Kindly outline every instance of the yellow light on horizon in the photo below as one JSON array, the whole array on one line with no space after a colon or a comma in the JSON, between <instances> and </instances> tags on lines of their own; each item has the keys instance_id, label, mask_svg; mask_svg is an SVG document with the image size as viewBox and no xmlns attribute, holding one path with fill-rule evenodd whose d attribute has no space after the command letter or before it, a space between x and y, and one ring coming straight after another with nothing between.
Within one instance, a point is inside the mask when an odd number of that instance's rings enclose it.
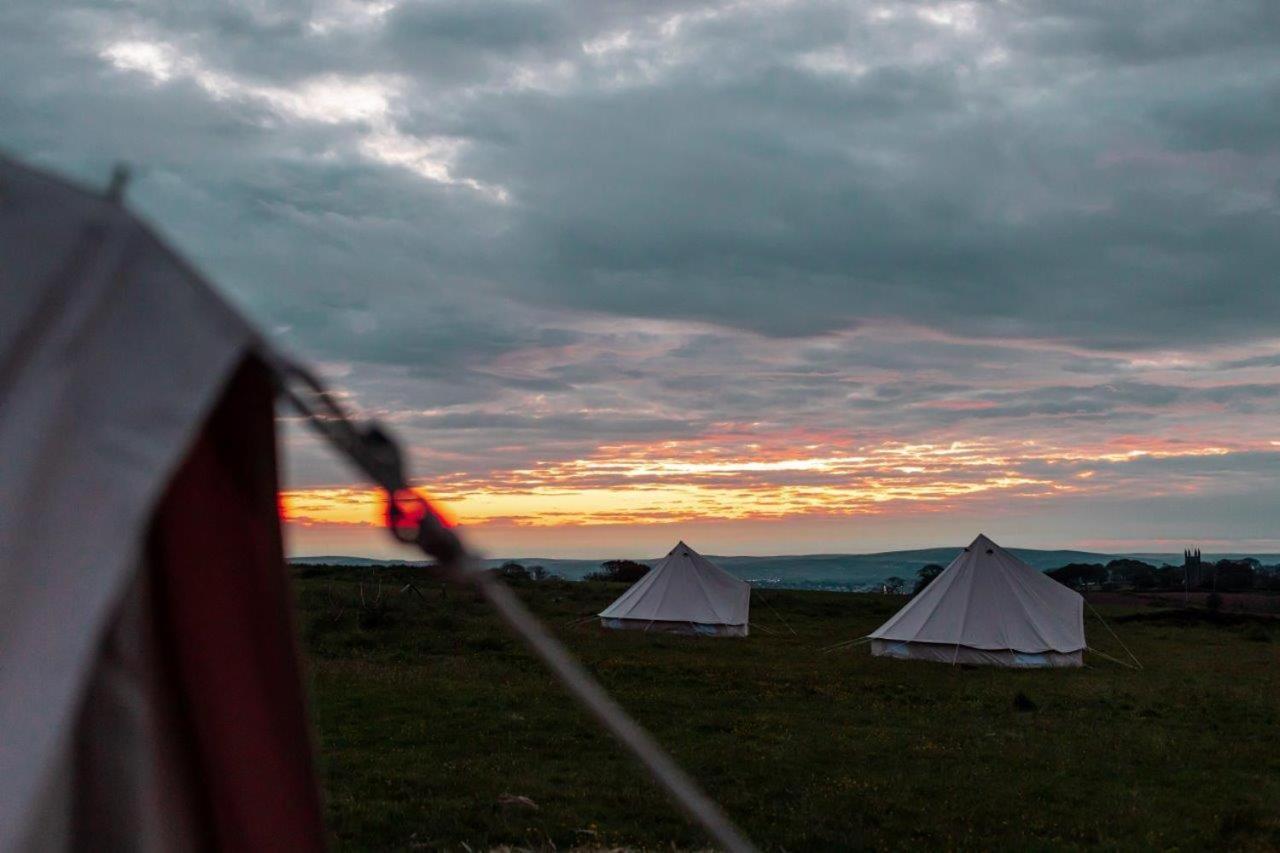
<instances>
[{"instance_id":1,"label":"yellow light on horizon","mask_svg":"<svg viewBox=\"0 0 1280 853\"><path fill-rule=\"evenodd\" d=\"M1096 469L1080 471L1063 479L1029 475L1020 470L1020 462L1113 464L1121 466L1143 458L1218 455L1232 451L1218 446L1113 450L1040 449L1035 452L1006 452L983 442L952 442L948 444L887 444L855 454L809 456L771 455L760 449L743 458L732 456L720 447L684 446L678 441L654 445L602 447L600 455L496 473L485 479L443 478L434 495L461 524L504 524L532 527L652 524L714 519L727 520L886 514L899 505L917 510L946 509L956 501L993 493L1015 494L1025 499L1109 488L1108 481L1095 483ZM289 524L376 527L383 525L383 498L378 490L355 488L312 488L282 492L281 515Z\"/></svg>"}]
</instances>

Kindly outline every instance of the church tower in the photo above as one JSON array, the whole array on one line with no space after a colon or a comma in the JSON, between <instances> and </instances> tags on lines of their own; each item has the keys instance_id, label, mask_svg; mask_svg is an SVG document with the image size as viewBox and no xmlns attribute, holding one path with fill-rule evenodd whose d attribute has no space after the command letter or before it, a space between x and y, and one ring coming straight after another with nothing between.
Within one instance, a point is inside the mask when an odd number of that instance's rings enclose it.
<instances>
[{"instance_id":1,"label":"church tower","mask_svg":"<svg viewBox=\"0 0 1280 853\"><path fill-rule=\"evenodd\" d=\"M1184 549L1184 572L1187 586L1193 588L1199 586L1204 578L1203 567L1200 548L1193 549Z\"/></svg>"}]
</instances>

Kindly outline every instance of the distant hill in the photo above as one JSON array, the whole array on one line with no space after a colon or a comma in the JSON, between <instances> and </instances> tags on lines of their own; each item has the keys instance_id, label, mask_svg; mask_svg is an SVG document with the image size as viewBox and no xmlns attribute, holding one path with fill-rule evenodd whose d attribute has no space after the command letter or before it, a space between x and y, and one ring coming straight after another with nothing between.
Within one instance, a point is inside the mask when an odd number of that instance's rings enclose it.
<instances>
[{"instance_id":1,"label":"distant hill","mask_svg":"<svg viewBox=\"0 0 1280 853\"><path fill-rule=\"evenodd\" d=\"M890 577L897 576L910 580L920 568L931 563L947 566L963 546L957 546L863 554L830 554L771 556L737 556L707 555L710 559L734 575L758 585L781 588L842 590L853 591L875 588ZM1011 548L1011 552L1033 567L1045 571L1071 563L1104 563L1120 557L1130 557L1157 565L1162 563L1181 564L1182 554L1141 553L1137 554L1111 554L1073 550L1051 550ZM571 580L579 580L589 573L598 570L603 559L566 559L535 557L515 557L485 561L492 568L510 560L526 566L541 565L552 574ZM289 562L352 566L396 565L400 566L425 565L424 561L388 560L343 556L292 557ZM1267 564L1280 562L1280 555L1256 554L1257 558ZM1228 556L1238 559L1246 554L1218 555L1204 554L1206 561ZM658 558L640 561L653 565Z\"/></svg>"},{"instance_id":2,"label":"distant hill","mask_svg":"<svg viewBox=\"0 0 1280 853\"><path fill-rule=\"evenodd\" d=\"M711 558L731 573L761 585L791 588L811 588L856 590L874 587L894 576L910 579L924 566L932 563L944 566L950 563L961 550L963 546L932 548L853 555L845 554L757 557L749 556L719 556ZM1072 562L1106 560L1108 556L1079 551L1049 551L1029 549L1009 549L1036 569L1047 570Z\"/></svg>"},{"instance_id":3,"label":"distant hill","mask_svg":"<svg viewBox=\"0 0 1280 853\"><path fill-rule=\"evenodd\" d=\"M335 566L427 566L431 561L415 560L387 559L331 555L318 555L316 556L297 556L288 558L287 562L294 564L324 565Z\"/></svg>"},{"instance_id":4,"label":"distant hill","mask_svg":"<svg viewBox=\"0 0 1280 853\"><path fill-rule=\"evenodd\" d=\"M774 556L741 556L707 555L715 562L734 575L757 584L782 588L799 588L857 590L875 587L891 576L910 578L922 567L930 563L947 565L960 550L960 546L865 554L829 554ZM567 559L536 557L514 557L486 561L492 567L511 560L527 566L541 565L552 574L577 581L599 569L602 559ZM1038 569L1047 570L1072 562L1106 562L1111 556L1080 551L1053 551L1029 549L1011 549L1019 557ZM293 557L290 561L348 566L407 565L425 565L424 561L389 560L344 556ZM644 561L651 565L657 562L656 558Z\"/></svg>"}]
</instances>

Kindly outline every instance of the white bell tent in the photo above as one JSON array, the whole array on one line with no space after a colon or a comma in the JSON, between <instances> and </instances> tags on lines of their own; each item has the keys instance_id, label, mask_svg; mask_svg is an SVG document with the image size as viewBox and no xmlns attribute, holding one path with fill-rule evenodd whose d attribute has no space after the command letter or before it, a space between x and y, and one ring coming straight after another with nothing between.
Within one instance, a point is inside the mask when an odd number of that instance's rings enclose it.
<instances>
[{"instance_id":1,"label":"white bell tent","mask_svg":"<svg viewBox=\"0 0 1280 853\"><path fill-rule=\"evenodd\" d=\"M980 534L946 569L887 622L870 634L872 655L898 658L1011 667L1081 667L1085 642L1082 596L1023 562L985 536Z\"/></svg>"},{"instance_id":2,"label":"white bell tent","mask_svg":"<svg viewBox=\"0 0 1280 853\"><path fill-rule=\"evenodd\" d=\"M0 850L220 848L321 850L326 846L278 523L273 381L259 336L205 282L116 202L0 158L0 552Z\"/></svg>"},{"instance_id":3,"label":"white bell tent","mask_svg":"<svg viewBox=\"0 0 1280 853\"><path fill-rule=\"evenodd\" d=\"M681 541L661 561L599 615L603 627L713 636L748 636L751 585L731 575Z\"/></svg>"}]
</instances>

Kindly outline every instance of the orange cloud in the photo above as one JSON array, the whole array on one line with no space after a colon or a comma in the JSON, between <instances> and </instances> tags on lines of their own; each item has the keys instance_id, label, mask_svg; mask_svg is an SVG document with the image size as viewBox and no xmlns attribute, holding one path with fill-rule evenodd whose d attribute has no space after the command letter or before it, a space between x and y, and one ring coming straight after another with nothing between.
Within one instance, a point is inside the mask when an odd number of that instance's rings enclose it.
<instances>
[{"instance_id":1,"label":"orange cloud","mask_svg":"<svg viewBox=\"0 0 1280 853\"><path fill-rule=\"evenodd\" d=\"M962 501L997 495L1030 499L1114 488L1098 476L1099 466L1120 466L1138 459L1218 455L1231 452L1225 447L1156 440L1141 448L1131 436L1092 448L1057 448L1034 442L957 441L939 444L889 443L837 451L833 443L813 434L798 453L792 441L758 440L732 447L725 434L691 441L603 446L589 458L540 463L536 467L495 472L481 477L458 474L432 484L443 506L464 525L497 524L542 527L665 523L692 520L778 519L791 517L873 515L908 506L914 511L947 510ZM304 527L320 526L377 527L383 525L384 501L376 489L320 488L286 491L280 496L284 521ZM1169 487L1180 491L1190 487L1184 484Z\"/></svg>"}]
</instances>

